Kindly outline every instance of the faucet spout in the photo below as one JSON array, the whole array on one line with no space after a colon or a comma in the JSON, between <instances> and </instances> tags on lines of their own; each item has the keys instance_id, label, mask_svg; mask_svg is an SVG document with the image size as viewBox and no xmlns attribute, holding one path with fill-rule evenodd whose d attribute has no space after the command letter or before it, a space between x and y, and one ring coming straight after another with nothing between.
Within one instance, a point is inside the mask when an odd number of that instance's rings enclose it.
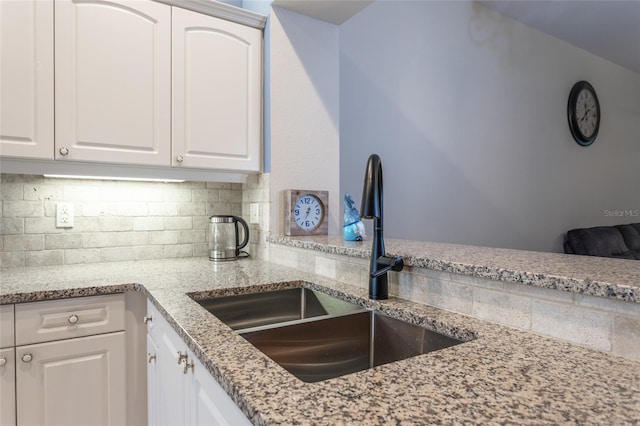
<instances>
[{"instance_id":1,"label":"faucet spout","mask_svg":"<svg viewBox=\"0 0 640 426\"><path fill-rule=\"evenodd\" d=\"M387 272L391 270L398 271L402 270L404 265L402 258L398 257L390 257L385 255L385 251L383 233L383 189L382 166L380 157L376 154L371 154L368 160L365 172L364 182L361 206L361 217L374 220L374 227L370 267L369 288L369 297L375 300L388 299L388 279Z\"/></svg>"}]
</instances>

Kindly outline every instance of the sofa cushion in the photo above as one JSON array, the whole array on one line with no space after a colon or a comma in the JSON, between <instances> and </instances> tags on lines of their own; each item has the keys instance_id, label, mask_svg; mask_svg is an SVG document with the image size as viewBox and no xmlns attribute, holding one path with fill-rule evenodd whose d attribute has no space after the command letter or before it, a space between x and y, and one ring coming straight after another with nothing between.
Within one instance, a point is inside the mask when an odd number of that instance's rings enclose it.
<instances>
[{"instance_id":1,"label":"sofa cushion","mask_svg":"<svg viewBox=\"0 0 640 426\"><path fill-rule=\"evenodd\" d=\"M625 243L631 254L635 259L640 259L640 224L630 224L628 225L620 225L616 227L622 235Z\"/></svg>"},{"instance_id":2,"label":"sofa cushion","mask_svg":"<svg viewBox=\"0 0 640 426\"><path fill-rule=\"evenodd\" d=\"M599 227L575 229L568 231L567 236L567 241L573 249L573 252L578 255L585 255L631 259L635 258L627 246L620 230L612 226L610 227Z\"/></svg>"}]
</instances>

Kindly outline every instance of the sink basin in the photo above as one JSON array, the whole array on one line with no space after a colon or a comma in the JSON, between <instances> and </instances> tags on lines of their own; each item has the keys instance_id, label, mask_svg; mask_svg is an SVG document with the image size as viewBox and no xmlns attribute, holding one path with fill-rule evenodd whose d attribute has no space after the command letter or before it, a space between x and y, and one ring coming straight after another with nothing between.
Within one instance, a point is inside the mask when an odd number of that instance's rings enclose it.
<instances>
[{"instance_id":1,"label":"sink basin","mask_svg":"<svg viewBox=\"0 0 640 426\"><path fill-rule=\"evenodd\" d=\"M202 299L195 301L234 330L241 332L276 324L281 324L302 319L353 312L364 308L326 294L306 288L293 288L288 289Z\"/></svg>"},{"instance_id":2,"label":"sink basin","mask_svg":"<svg viewBox=\"0 0 640 426\"><path fill-rule=\"evenodd\" d=\"M336 377L453 346L463 342L413 324L389 317L376 311L366 311L328 318L324 318L278 327L241 333L244 338L296 377L305 382L316 382Z\"/></svg>"},{"instance_id":3,"label":"sink basin","mask_svg":"<svg viewBox=\"0 0 640 426\"><path fill-rule=\"evenodd\" d=\"M427 329L342 300L324 293L306 288L293 288L289 289L200 299L197 294L190 297L296 377L305 382L318 382L453 346L464 342Z\"/></svg>"}]
</instances>

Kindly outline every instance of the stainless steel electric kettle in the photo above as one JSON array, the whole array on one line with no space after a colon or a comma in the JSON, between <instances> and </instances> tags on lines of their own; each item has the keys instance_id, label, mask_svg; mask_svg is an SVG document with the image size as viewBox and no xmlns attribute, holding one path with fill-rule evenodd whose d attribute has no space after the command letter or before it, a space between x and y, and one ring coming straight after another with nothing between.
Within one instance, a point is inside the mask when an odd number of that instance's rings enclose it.
<instances>
[{"instance_id":1,"label":"stainless steel electric kettle","mask_svg":"<svg viewBox=\"0 0 640 426\"><path fill-rule=\"evenodd\" d=\"M247 252L240 250L247 245L249 238L249 230L246 222L240 217L229 215L215 215L210 217L209 254L210 260L217 261L222 261L235 260L239 257L244 257L249 256ZM243 227L243 235L242 242L240 242L239 234L238 223Z\"/></svg>"}]
</instances>

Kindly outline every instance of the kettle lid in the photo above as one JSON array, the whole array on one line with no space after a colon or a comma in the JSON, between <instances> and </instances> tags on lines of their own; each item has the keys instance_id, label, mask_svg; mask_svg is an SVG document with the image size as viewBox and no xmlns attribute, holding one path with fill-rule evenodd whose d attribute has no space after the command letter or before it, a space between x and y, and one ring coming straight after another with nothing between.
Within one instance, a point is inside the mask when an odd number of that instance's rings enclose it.
<instances>
[{"instance_id":1,"label":"kettle lid","mask_svg":"<svg viewBox=\"0 0 640 426\"><path fill-rule=\"evenodd\" d=\"M214 215L210 217L210 223L234 223L235 217L236 216L228 215Z\"/></svg>"}]
</instances>

